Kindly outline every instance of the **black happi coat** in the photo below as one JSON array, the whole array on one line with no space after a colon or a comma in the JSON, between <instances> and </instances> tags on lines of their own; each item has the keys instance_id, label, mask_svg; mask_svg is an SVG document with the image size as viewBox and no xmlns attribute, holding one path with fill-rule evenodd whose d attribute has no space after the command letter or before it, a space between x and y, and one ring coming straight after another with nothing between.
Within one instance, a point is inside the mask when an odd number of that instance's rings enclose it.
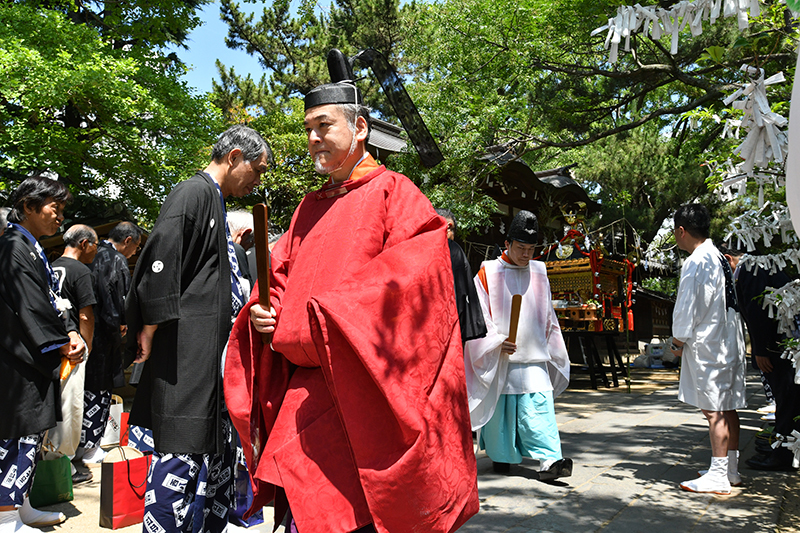
<instances>
[{"instance_id":1,"label":"black happi coat","mask_svg":"<svg viewBox=\"0 0 800 533\"><path fill-rule=\"evenodd\" d=\"M156 451L163 453L221 453L223 448L221 413L223 398L220 373L221 356L231 328L231 284L224 215L219 192L209 176L199 173L175 187L162 207L157 221L139 258L126 302L126 312L129 331L128 357L131 362L137 349L136 336L144 324L158 324L150 357L145 365L130 416L130 423L153 429Z\"/></svg>"},{"instance_id":2,"label":"black happi coat","mask_svg":"<svg viewBox=\"0 0 800 533\"><path fill-rule=\"evenodd\" d=\"M111 243L101 241L98 245L98 251L91 265L94 288L97 302L94 308L95 320L95 331L92 352L86 364L85 389L91 391L111 390L114 385L114 378L122 372L122 359L123 339L120 332L120 326L125 324L125 297L130 287L130 274L127 260ZM118 378L117 385L123 385ZM135 338L127 342L135 343Z\"/></svg>"},{"instance_id":3,"label":"black happi coat","mask_svg":"<svg viewBox=\"0 0 800 533\"><path fill-rule=\"evenodd\" d=\"M20 231L9 228L0 240L0 325L0 403L2 410L0 417L0 439L12 439L40 432L55 426L57 421L61 419L58 375L61 359L58 349L43 353L41 349L55 344L62 345L69 342L68 329L76 330L75 325L67 318L60 318L50 302L47 272L34 247Z\"/></svg>"}]
</instances>

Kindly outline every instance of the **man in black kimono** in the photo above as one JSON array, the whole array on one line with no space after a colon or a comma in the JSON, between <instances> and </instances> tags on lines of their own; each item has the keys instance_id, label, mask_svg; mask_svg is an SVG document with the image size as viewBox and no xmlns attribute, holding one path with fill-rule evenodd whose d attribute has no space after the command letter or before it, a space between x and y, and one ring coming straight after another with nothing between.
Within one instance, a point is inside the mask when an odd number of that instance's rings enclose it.
<instances>
[{"instance_id":1,"label":"man in black kimono","mask_svg":"<svg viewBox=\"0 0 800 533\"><path fill-rule=\"evenodd\" d=\"M65 521L63 513L41 512L32 508L27 498L33 476L34 464L44 431L55 426L61 416L58 398L58 375L62 360L77 364L82 361L85 348L58 292L57 279L39 241L42 236L55 234L64 220L63 209L72 196L63 184L45 177L26 178L11 195L12 209L8 216L9 226L0 240L0 319L4 329L0 339L0 406L4 407L0 420L0 533L33 533L37 531L24 524L51 525Z\"/></svg>"},{"instance_id":2,"label":"man in black kimono","mask_svg":"<svg viewBox=\"0 0 800 533\"><path fill-rule=\"evenodd\" d=\"M138 362L146 362L130 415L130 424L152 429L155 449L145 500L144 531L221 531L226 527L233 489L233 455L230 448L231 427L224 405L221 375L221 357L231 329L232 319L243 306L239 269L226 221L224 197L248 195L257 186L271 159L271 150L259 134L246 126L234 126L220 136L212 151L212 160L204 171L177 185L168 196L138 261L126 305L129 333L136 343L130 343Z\"/></svg>"},{"instance_id":3,"label":"man in black kimono","mask_svg":"<svg viewBox=\"0 0 800 533\"><path fill-rule=\"evenodd\" d=\"M86 343L87 354L91 351L94 331L94 319L93 306L96 302L92 281L92 274L87 264L91 263L97 252L98 238L96 232L91 227L81 224L75 224L64 233L63 238L66 246L62 255L53 262L53 269L58 279L61 295L70 302L72 308L68 311L73 322L78 325L79 333ZM84 410L83 404L86 362L72 368L68 375L62 371L61 382L61 396L62 420L55 429L48 431L48 438L57 450L72 458L76 453L82 435ZM73 484L92 480L92 472L78 472L73 465Z\"/></svg>"},{"instance_id":4,"label":"man in black kimono","mask_svg":"<svg viewBox=\"0 0 800 533\"><path fill-rule=\"evenodd\" d=\"M767 270L751 265L749 269L739 263L744 253L720 246L720 250L728 260L733 270L740 310L750 336L753 367L762 371L775 397L776 406L775 419L775 432L784 436L791 435L793 430L800 430L800 422L795 422L794 418L800 414L800 386L794 383L795 370L790 360L781 358L783 350L782 342L786 340L786 336L778 332L778 321L769 315L769 310L763 308L763 294L768 287L780 288L790 282L790 278L782 271L771 273ZM758 470L792 470L793 455L791 451L784 447L773 449L767 446L760 447L757 443L757 455L745 461L750 468Z\"/></svg>"},{"instance_id":5,"label":"man in black kimono","mask_svg":"<svg viewBox=\"0 0 800 533\"><path fill-rule=\"evenodd\" d=\"M123 221L116 225L109 233L106 239L98 244L96 256L91 264L93 285L97 301L94 310L96 326L92 351L86 365L83 430L78 455L86 463L100 462L105 454L98 444L104 432L108 418L113 386L124 386L122 357L123 343L127 330L124 305L125 297L130 287L130 275L128 260L137 250L141 242L142 230L134 223Z\"/></svg>"}]
</instances>

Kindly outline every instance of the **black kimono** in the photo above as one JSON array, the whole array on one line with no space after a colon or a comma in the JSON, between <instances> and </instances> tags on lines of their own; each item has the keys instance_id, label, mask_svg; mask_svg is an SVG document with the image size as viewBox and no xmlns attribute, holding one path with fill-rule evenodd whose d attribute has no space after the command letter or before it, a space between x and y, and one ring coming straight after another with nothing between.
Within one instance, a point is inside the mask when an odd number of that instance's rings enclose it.
<instances>
[{"instance_id":1,"label":"black kimono","mask_svg":"<svg viewBox=\"0 0 800 533\"><path fill-rule=\"evenodd\" d=\"M771 274L766 270L759 268L758 272L739 266L737 273L736 287L741 313L750 335L753 367L757 367L755 356L768 357L773 366L773 371L764 374L776 398L775 431L784 435L790 435L794 429L800 429L800 422L795 422L794 418L800 414L800 386L794 383L795 370L790 360L780 358L783 351L781 343L786 337L778 331L778 321L770 317L768 310L763 308L763 294L767 287L780 288L790 282L789 277L781 271Z\"/></svg>"},{"instance_id":2,"label":"black kimono","mask_svg":"<svg viewBox=\"0 0 800 533\"><path fill-rule=\"evenodd\" d=\"M97 302L94 308L95 320L95 329L93 349L86 366L85 389L94 392L110 390L115 386L124 386L124 377L120 377L123 369L122 358L123 340L119 327L125 324L125 297L130 287L130 276L127 259L110 242L104 241L98 244L98 251L91 266L94 288Z\"/></svg>"},{"instance_id":3,"label":"black kimono","mask_svg":"<svg viewBox=\"0 0 800 533\"><path fill-rule=\"evenodd\" d=\"M128 359L132 362L137 350L137 334L145 324L157 324L151 355L145 365L130 416L130 423L152 429L157 453L220 454L224 446L221 416L223 401L220 372L221 356L231 328L231 280L223 207L218 189L207 174L199 173L174 188L162 207L157 221L139 258L126 302L127 323L129 328Z\"/></svg>"},{"instance_id":4,"label":"black kimono","mask_svg":"<svg viewBox=\"0 0 800 533\"><path fill-rule=\"evenodd\" d=\"M57 349L42 353L42 348L69 343L68 330L78 330L65 313L61 319L49 299L48 276L44 265L33 245L18 229L9 228L0 239L0 322L2 329L0 335L0 405L4 406L0 420L0 439L12 439L41 432L55 426L61 418L58 374L62 357Z\"/></svg>"},{"instance_id":5,"label":"black kimono","mask_svg":"<svg viewBox=\"0 0 800 533\"><path fill-rule=\"evenodd\" d=\"M453 274L457 308L459 319L462 342L479 338L485 337L487 332L471 269L463 249L454 240L448 240Z\"/></svg>"}]
</instances>

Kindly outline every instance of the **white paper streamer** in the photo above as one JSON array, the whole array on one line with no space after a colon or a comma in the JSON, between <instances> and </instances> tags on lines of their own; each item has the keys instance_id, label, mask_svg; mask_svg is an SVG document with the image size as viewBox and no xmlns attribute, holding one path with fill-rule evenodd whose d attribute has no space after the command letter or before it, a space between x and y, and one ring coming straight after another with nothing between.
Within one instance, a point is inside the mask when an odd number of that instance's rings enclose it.
<instances>
[{"instance_id":1,"label":"white paper streamer","mask_svg":"<svg viewBox=\"0 0 800 533\"><path fill-rule=\"evenodd\" d=\"M670 52L674 56L678 50L680 32L688 25L693 37L702 34L704 21L714 24L719 17L721 9L724 17L737 17L740 30L748 27L748 16L759 17L760 8L757 0L697 0L693 1L683 0L666 9L655 6L642 6L638 3L633 6L619 6L615 18L609 18L607 24L590 32L593 36L608 30L604 48L609 49L609 62L614 63L618 60L619 44L623 43L623 51L630 51L630 37L638 32L657 40L664 35L671 35Z\"/></svg>"}]
</instances>

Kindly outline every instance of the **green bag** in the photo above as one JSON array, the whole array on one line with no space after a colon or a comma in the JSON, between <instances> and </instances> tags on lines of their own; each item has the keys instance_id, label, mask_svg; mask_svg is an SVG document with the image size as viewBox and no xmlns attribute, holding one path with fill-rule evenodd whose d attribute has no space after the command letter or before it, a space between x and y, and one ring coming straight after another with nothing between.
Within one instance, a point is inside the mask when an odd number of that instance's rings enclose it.
<instances>
[{"instance_id":1,"label":"green bag","mask_svg":"<svg viewBox=\"0 0 800 533\"><path fill-rule=\"evenodd\" d=\"M35 508L73 500L73 490L70 460L68 456L62 455L56 458L39 460L35 470L34 480L30 491L29 498L31 505Z\"/></svg>"}]
</instances>

